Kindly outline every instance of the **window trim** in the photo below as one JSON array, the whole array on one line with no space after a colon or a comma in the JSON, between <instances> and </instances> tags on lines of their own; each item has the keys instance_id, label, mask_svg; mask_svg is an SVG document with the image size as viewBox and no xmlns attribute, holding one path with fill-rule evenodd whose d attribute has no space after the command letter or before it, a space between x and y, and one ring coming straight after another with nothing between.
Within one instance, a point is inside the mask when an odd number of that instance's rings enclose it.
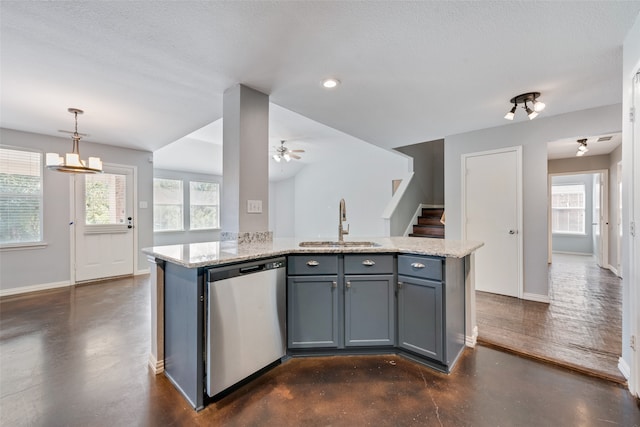
<instances>
[{"instance_id":1,"label":"window trim","mask_svg":"<svg viewBox=\"0 0 640 427\"><path fill-rule=\"evenodd\" d=\"M44 153L40 150L5 144L0 144L0 148L10 150L31 153L35 153L39 155L39 174L40 182L39 205L39 225L40 231L39 240L37 240L26 242L14 242L0 243L0 251L15 250L37 249L46 247L48 244L45 240L44 213L45 209L44 196L45 189L44 170Z\"/></svg>"}]
</instances>

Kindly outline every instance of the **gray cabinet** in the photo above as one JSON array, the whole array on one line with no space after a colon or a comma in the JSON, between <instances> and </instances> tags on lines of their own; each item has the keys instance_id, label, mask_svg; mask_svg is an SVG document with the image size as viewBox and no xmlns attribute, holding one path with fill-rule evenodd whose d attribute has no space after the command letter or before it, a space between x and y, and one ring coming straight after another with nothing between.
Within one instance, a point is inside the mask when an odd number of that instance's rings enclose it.
<instances>
[{"instance_id":1,"label":"gray cabinet","mask_svg":"<svg viewBox=\"0 0 640 427\"><path fill-rule=\"evenodd\" d=\"M393 346L395 341L395 326L394 259L392 255L363 254L345 255L312 255L290 255L288 263L288 347L294 349Z\"/></svg>"},{"instance_id":2,"label":"gray cabinet","mask_svg":"<svg viewBox=\"0 0 640 427\"><path fill-rule=\"evenodd\" d=\"M463 259L445 258L429 256L398 255L398 347L418 355L425 356L436 362L435 366L447 372L451 369L464 347L465 341L464 312L464 285L465 265Z\"/></svg>"},{"instance_id":3,"label":"gray cabinet","mask_svg":"<svg viewBox=\"0 0 640 427\"><path fill-rule=\"evenodd\" d=\"M345 298L344 307L344 338L346 347L369 346L393 346L395 342L395 318L394 259L393 255L363 254L346 254L344 258L344 294Z\"/></svg>"},{"instance_id":4,"label":"gray cabinet","mask_svg":"<svg viewBox=\"0 0 640 427\"><path fill-rule=\"evenodd\" d=\"M442 283L413 277L399 276L398 283L398 311L399 339L398 346L441 362L443 361L442 311Z\"/></svg>"},{"instance_id":5,"label":"gray cabinet","mask_svg":"<svg viewBox=\"0 0 640 427\"><path fill-rule=\"evenodd\" d=\"M345 275L345 346L394 346L395 317L394 305L394 277L392 273L387 275Z\"/></svg>"},{"instance_id":6,"label":"gray cabinet","mask_svg":"<svg viewBox=\"0 0 640 427\"><path fill-rule=\"evenodd\" d=\"M289 257L288 298L288 348L337 348L340 342L339 331L340 318L339 313L337 255L320 255L318 256L295 256Z\"/></svg>"}]
</instances>

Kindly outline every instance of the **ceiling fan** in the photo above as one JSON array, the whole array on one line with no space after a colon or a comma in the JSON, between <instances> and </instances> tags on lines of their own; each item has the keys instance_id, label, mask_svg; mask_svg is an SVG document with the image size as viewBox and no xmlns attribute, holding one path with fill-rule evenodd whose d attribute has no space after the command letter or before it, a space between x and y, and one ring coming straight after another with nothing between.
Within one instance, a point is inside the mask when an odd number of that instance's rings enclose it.
<instances>
[{"instance_id":1,"label":"ceiling fan","mask_svg":"<svg viewBox=\"0 0 640 427\"><path fill-rule=\"evenodd\" d=\"M285 147L285 140L281 140L281 145L278 147L274 147L276 153L272 157L276 162L280 162L284 159L287 162L291 161L291 159L296 159L298 160L302 158L296 153L303 153L306 151L300 149L294 150L288 149L290 148Z\"/></svg>"}]
</instances>

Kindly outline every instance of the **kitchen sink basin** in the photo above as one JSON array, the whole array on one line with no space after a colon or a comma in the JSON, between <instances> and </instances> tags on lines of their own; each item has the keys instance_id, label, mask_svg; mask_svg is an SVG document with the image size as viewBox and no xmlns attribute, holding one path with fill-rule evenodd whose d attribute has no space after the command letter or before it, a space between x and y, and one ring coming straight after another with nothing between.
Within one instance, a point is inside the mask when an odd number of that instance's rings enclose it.
<instances>
[{"instance_id":1,"label":"kitchen sink basin","mask_svg":"<svg viewBox=\"0 0 640 427\"><path fill-rule=\"evenodd\" d=\"M370 247L381 246L375 242L365 241L345 241L341 242L335 241L304 241L299 244L300 247Z\"/></svg>"}]
</instances>

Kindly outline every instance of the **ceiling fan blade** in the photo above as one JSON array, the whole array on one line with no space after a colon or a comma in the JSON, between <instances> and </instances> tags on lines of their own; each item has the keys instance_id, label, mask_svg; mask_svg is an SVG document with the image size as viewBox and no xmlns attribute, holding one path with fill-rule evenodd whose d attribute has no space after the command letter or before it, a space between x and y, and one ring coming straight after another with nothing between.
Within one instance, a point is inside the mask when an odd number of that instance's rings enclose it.
<instances>
[{"instance_id":1,"label":"ceiling fan blade","mask_svg":"<svg viewBox=\"0 0 640 427\"><path fill-rule=\"evenodd\" d=\"M301 149L297 149L295 150L289 150L289 152L298 153L303 153L306 151Z\"/></svg>"},{"instance_id":2,"label":"ceiling fan blade","mask_svg":"<svg viewBox=\"0 0 640 427\"><path fill-rule=\"evenodd\" d=\"M295 154L290 153L289 156L294 159L301 159L301 157Z\"/></svg>"}]
</instances>

